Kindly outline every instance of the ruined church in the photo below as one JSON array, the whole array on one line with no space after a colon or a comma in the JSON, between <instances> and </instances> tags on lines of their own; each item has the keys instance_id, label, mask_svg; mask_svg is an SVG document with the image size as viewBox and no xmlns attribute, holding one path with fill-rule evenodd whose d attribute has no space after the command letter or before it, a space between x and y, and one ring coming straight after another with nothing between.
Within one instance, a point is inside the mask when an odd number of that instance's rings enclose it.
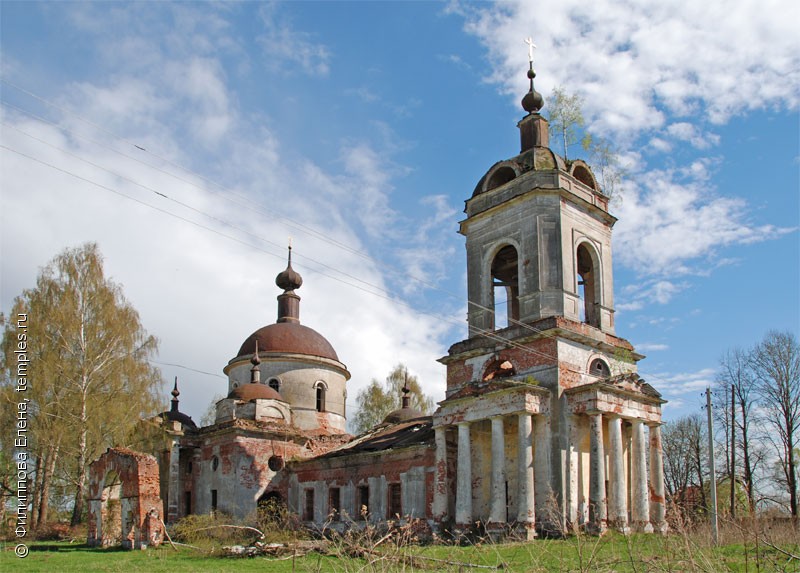
<instances>
[{"instance_id":1,"label":"ruined church","mask_svg":"<svg viewBox=\"0 0 800 573\"><path fill-rule=\"evenodd\" d=\"M277 321L249 334L223 370L228 378L227 397L217 402L215 423L201 428L180 411L177 381L170 410L150 422L160 429L150 455L120 448L110 449L92 465L89 507L89 544L121 543L132 548L160 542L164 526L188 515L218 512L242 518L270 499L283 503L308 526L337 528L390 520L419 519L437 533L464 534L479 526L490 532L512 532L528 540L540 534L580 528L600 534L609 527L622 531L666 531L661 440L661 395L637 375L637 362L644 357L615 333L611 237L615 219L590 167L582 160L567 161L549 148L548 121L539 114L544 101L533 85L535 75L531 64L529 90L521 102L526 114L519 122L521 153L492 165L467 200L459 231L466 239L468 290L468 338L452 345L440 362L446 366L446 396L432 416L413 410L406 395L380 425L357 437L346 433L345 397L349 371L325 336L300 322L300 275L292 268L290 248L287 268L277 276Z\"/></svg>"}]
</instances>

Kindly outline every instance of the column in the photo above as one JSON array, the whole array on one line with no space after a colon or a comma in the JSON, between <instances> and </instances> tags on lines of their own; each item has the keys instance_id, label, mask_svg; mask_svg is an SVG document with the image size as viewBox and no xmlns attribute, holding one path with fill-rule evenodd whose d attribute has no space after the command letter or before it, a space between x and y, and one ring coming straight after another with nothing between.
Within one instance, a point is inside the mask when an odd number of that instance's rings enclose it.
<instances>
[{"instance_id":1,"label":"column","mask_svg":"<svg viewBox=\"0 0 800 573\"><path fill-rule=\"evenodd\" d=\"M534 434L535 452L534 467L536 520L541 528L550 528L554 525L556 510L555 501L552 497L551 464L551 433L549 416L537 415L534 419Z\"/></svg>"},{"instance_id":2,"label":"column","mask_svg":"<svg viewBox=\"0 0 800 573\"><path fill-rule=\"evenodd\" d=\"M622 429L622 420L617 415L608 418L609 441L610 445L609 466L610 473L609 480L610 484L609 501L609 523L621 532L627 534L630 530L628 526L626 483L624 471L624 463Z\"/></svg>"},{"instance_id":3,"label":"column","mask_svg":"<svg viewBox=\"0 0 800 573\"><path fill-rule=\"evenodd\" d=\"M645 532L653 532L649 520L648 490L646 460L646 449L644 431L644 425L641 420L635 418L632 422L631 467L631 476L632 524L636 531Z\"/></svg>"},{"instance_id":4,"label":"column","mask_svg":"<svg viewBox=\"0 0 800 573\"><path fill-rule=\"evenodd\" d=\"M447 513L448 500L447 483L447 471L446 426L437 426L434 428L435 436L435 476L432 511L434 520L440 522L446 517Z\"/></svg>"},{"instance_id":5,"label":"column","mask_svg":"<svg viewBox=\"0 0 800 573\"><path fill-rule=\"evenodd\" d=\"M169 453L168 480L168 502L166 523L174 523L179 518L180 490L180 468L179 464L180 448L179 441L175 439L171 441Z\"/></svg>"},{"instance_id":6,"label":"column","mask_svg":"<svg viewBox=\"0 0 800 573\"><path fill-rule=\"evenodd\" d=\"M517 521L527 529L532 531L535 522L534 495L535 491L534 486L533 432L532 419L530 413L520 413L518 417L518 508Z\"/></svg>"},{"instance_id":7,"label":"column","mask_svg":"<svg viewBox=\"0 0 800 573\"><path fill-rule=\"evenodd\" d=\"M503 416L496 416L491 418L491 500L489 521L492 523L506 523L506 516L505 473L505 453Z\"/></svg>"},{"instance_id":8,"label":"column","mask_svg":"<svg viewBox=\"0 0 800 573\"><path fill-rule=\"evenodd\" d=\"M603 418L602 413L597 412L589 414L590 436L590 458L589 501L589 524L594 533L603 533L606 527L607 517L605 482L605 457L603 441Z\"/></svg>"},{"instance_id":9,"label":"column","mask_svg":"<svg viewBox=\"0 0 800 573\"><path fill-rule=\"evenodd\" d=\"M568 434L567 461L566 479L567 485L565 509L567 526L573 528L579 527L583 521L583 516L579 514L579 455L580 433L580 417L568 414L568 426L567 430Z\"/></svg>"},{"instance_id":10,"label":"column","mask_svg":"<svg viewBox=\"0 0 800 573\"><path fill-rule=\"evenodd\" d=\"M667 524L665 518L665 491L663 465L663 457L660 424L650 425L650 481L651 485L650 506L650 520L655 531L661 533L666 533L667 529Z\"/></svg>"},{"instance_id":11,"label":"column","mask_svg":"<svg viewBox=\"0 0 800 573\"><path fill-rule=\"evenodd\" d=\"M455 516L456 520L456 524L470 526L472 521L472 482L470 442L470 431L469 422L462 422L458 424L457 483Z\"/></svg>"}]
</instances>

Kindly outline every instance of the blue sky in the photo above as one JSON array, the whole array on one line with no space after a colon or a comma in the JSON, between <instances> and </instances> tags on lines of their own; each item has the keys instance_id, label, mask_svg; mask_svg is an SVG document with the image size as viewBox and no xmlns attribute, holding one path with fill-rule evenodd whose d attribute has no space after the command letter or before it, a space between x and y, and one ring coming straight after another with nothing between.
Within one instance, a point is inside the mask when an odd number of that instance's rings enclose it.
<instances>
[{"instance_id":1,"label":"blue sky","mask_svg":"<svg viewBox=\"0 0 800 573\"><path fill-rule=\"evenodd\" d=\"M148 330L160 338L165 385L179 375L182 408L198 420L213 396L226 390L221 370L248 334L276 318L274 277L285 265L285 244L293 237L296 267L304 275L302 321L327 336L353 374L347 403L374 377L383 378L397 362L405 362L437 400L444 396L444 368L434 360L465 335L465 262L463 240L456 232L466 198L491 164L518 154L519 100L526 90L527 36L536 41L537 88L547 101L555 85L581 95L588 128L618 145L628 176L611 210L617 216L614 249L617 332L647 355L639 371L670 400L665 418L695 411L725 349L756 343L770 328L799 332L800 65L799 8L790 0L737 2L735 14L720 0L701 3L673 0L653 5L603 0L587 4L576 0L508 3L358 2L226 3L66 3L2 2L2 137L0 305L6 313L16 295L34 283L38 269L64 248L96 240L105 256L107 273L123 287Z\"/></svg>"}]
</instances>

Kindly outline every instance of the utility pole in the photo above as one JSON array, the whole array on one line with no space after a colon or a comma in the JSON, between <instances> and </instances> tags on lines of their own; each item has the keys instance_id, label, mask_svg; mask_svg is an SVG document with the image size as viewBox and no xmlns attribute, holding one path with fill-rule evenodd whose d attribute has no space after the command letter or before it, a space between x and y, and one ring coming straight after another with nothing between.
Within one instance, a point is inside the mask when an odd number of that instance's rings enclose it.
<instances>
[{"instance_id":1,"label":"utility pole","mask_svg":"<svg viewBox=\"0 0 800 573\"><path fill-rule=\"evenodd\" d=\"M711 390L707 386L706 393L706 405L708 421L708 444L710 471L710 494L711 500L710 515L713 543L717 546L719 541L718 532L718 522L717 505L716 478L714 452L713 424Z\"/></svg>"},{"instance_id":2,"label":"utility pole","mask_svg":"<svg viewBox=\"0 0 800 573\"><path fill-rule=\"evenodd\" d=\"M736 429L736 422L735 409L736 405L735 400L735 387L732 383L731 388L731 442L730 446L731 450L730 469L729 482L730 480L730 516L731 520L735 520L736 516L735 503L736 498L735 494L736 484L736 472L735 468L736 454L736 443L735 439Z\"/></svg>"}]
</instances>

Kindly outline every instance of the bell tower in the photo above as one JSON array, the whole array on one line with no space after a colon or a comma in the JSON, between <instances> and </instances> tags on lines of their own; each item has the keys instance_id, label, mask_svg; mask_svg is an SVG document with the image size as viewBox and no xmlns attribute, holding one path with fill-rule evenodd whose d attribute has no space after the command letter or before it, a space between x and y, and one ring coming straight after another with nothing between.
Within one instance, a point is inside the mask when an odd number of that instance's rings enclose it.
<instances>
[{"instance_id":1,"label":"bell tower","mask_svg":"<svg viewBox=\"0 0 800 573\"><path fill-rule=\"evenodd\" d=\"M533 43L529 38L530 87L521 104L527 113L519 122L520 154L494 164L479 182L465 206L466 217L458 229L466 239L468 287L468 338L452 345L440 362L447 366L447 396L433 416L437 457L433 511L435 520L454 522L456 531L467 531L477 519L500 531L510 524L525 538L579 526L598 533L611 526L622 532L665 530L665 503L660 431L662 397L637 374L637 362L642 358L628 341L615 335L611 236L615 218L608 211L608 197L603 194L589 166L582 160L567 161L549 149L548 121L539 114L545 101L534 88Z\"/></svg>"},{"instance_id":2,"label":"bell tower","mask_svg":"<svg viewBox=\"0 0 800 573\"><path fill-rule=\"evenodd\" d=\"M466 236L470 337L549 317L564 317L614 335L614 325L611 232L616 219L608 213L608 198L601 191L588 165L581 160L566 162L549 148L548 121L538 113L544 104L542 96L533 89L534 71L529 69L530 89L521 102L528 113L518 124L522 149L518 156L494 164L480 181L466 204L467 217L460 225L460 233Z\"/></svg>"}]
</instances>

